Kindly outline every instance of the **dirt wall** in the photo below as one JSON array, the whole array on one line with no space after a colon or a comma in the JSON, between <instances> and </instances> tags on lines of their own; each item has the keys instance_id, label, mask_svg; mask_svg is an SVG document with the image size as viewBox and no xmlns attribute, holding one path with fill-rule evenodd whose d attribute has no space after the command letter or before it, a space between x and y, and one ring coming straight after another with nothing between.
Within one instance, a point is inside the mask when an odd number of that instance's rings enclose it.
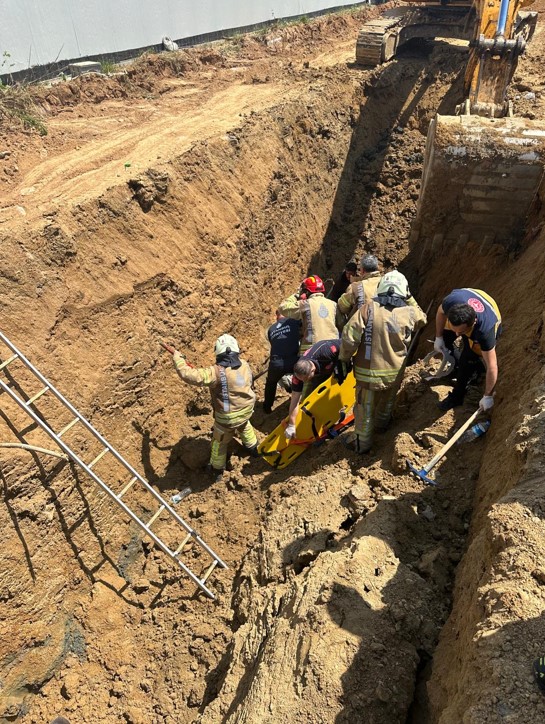
<instances>
[{"instance_id":1,"label":"dirt wall","mask_svg":"<svg viewBox=\"0 0 545 724\"><path fill-rule=\"evenodd\" d=\"M2 450L0 520L6 537L0 556L5 614L0 621L0 660L4 719L38 724L62 713L75 721L133 722L292 721L456 721L483 716L476 674L491 658L476 642L485 598L479 586L499 572L488 601L504 600L499 582L527 531L527 503L509 498L526 450L534 450L539 428L541 298L538 281L542 261L539 242L529 240L517 260L502 249L457 248L439 251L443 259L408 256L407 238L415 210L427 124L434 112L452 113L461 84L463 51L443 44L411 53L375 72L349 66L358 20L343 16L287 29L280 44L255 39L193 61L154 77L152 63L145 64L146 87L132 74L127 99L96 85L85 80L87 94L53 104L48 137L24 136L24 151L16 151L13 132L3 135L6 203L1 216L2 329L166 496L189 484L193 492L180 510L230 566L210 579L217 601L195 596L194 589L83 474L46 456ZM505 409L487 436L474 521L471 506L485 440L450 456L438 471L438 488L426 488L406 474L406 458L424 465L474 407L480 391L474 390L465 409L439 417L434 404L448 388L423 384L419 364L408 372L391 430L377 440L369 458L350 456L339 439L307 453L282 473L244 457L237 447L229 479L217 485L205 474L211 419L207 394L181 385L158 341L169 338L195 363L210 364L214 339L225 330L235 334L256 372L268 352L264 332L279 301L293 291L308 271L335 276L349 257L374 250L386 268L402 261L423 307L457 284L481 284L497 298L506 318L497 409ZM528 588L528 633L538 620L540 573L528 578L521 570L533 566L541 522L532 518L530 542L506 591L522 580ZM1 439L47 442L2 395ZM509 650L496 630L503 621L518 629L523 605L505 600L491 624L493 652ZM495 668L495 694L483 689L501 717L515 689L503 684L507 669ZM253 420L260 435L268 433L286 413L286 397L280 397L271 418L257 410ZM458 573L455 606L434 661L436 643L451 610L455 569L463 556L469 529L472 543ZM539 713L518 642L516 679ZM521 279L537 291L535 305L524 305L513 291ZM532 389L515 398L510 392L520 384L522 348ZM525 462L537 501L539 456ZM60 426L67 421L58 407L40 406L49 421ZM137 491L131 501L140 514L152 514L149 501ZM98 452L77 432L74 441L90 460ZM29 382L12 366L13 385ZM191 547L191 565L203 562ZM425 684L431 674L431 710Z\"/></svg>"}]
</instances>

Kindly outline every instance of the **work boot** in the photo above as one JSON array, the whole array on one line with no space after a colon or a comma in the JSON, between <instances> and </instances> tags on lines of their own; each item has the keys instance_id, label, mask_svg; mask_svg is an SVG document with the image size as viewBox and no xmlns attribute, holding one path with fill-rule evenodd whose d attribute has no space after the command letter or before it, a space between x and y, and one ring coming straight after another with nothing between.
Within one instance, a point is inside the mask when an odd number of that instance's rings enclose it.
<instances>
[{"instance_id":1,"label":"work boot","mask_svg":"<svg viewBox=\"0 0 545 724\"><path fill-rule=\"evenodd\" d=\"M358 435L354 435L353 437L349 438L340 438L345 448L350 451L361 455L369 453L371 449L371 445L363 446Z\"/></svg>"},{"instance_id":2,"label":"work boot","mask_svg":"<svg viewBox=\"0 0 545 724\"><path fill-rule=\"evenodd\" d=\"M211 473L214 477L214 483L218 483L222 482L225 472L225 468L217 469L219 468L214 468L211 464L207 464L207 472Z\"/></svg>"},{"instance_id":3,"label":"work boot","mask_svg":"<svg viewBox=\"0 0 545 724\"><path fill-rule=\"evenodd\" d=\"M437 407L443 412L445 412L449 410L462 405L464 400L460 400L452 395L452 393L449 393L444 400L437 403Z\"/></svg>"},{"instance_id":4,"label":"work boot","mask_svg":"<svg viewBox=\"0 0 545 724\"><path fill-rule=\"evenodd\" d=\"M250 448L246 448L250 456L255 458L260 457L258 450L258 444L256 444Z\"/></svg>"}]
</instances>

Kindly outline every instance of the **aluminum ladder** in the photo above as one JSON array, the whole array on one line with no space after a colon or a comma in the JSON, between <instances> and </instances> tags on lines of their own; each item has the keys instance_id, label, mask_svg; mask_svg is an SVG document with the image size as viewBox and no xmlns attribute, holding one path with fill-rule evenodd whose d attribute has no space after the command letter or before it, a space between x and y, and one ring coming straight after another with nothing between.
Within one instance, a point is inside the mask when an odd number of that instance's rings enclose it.
<instances>
[{"instance_id":1,"label":"aluminum ladder","mask_svg":"<svg viewBox=\"0 0 545 724\"><path fill-rule=\"evenodd\" d=\"M206 595L214 600L215 596L206 584L215 567L227 568L226 564L204 541L196 532L168 503L122 456L60 392L45 378L5 335L0 332L0 340L8 347L12 354L0 363L0 371L17 362L22 363L40 382L43 386L40 390L24 400L0 377L0 387L63 451L67 456L90 476L166 555L174 561ZM101 452L89 463L84 462L63 439L63 436L77 424L82 426L103 446ZM57 433L51 429L39 411L34 409L36 401L46 394L52 394L73 415L73 419ZM131 478L119 492L115 493L92 468L107 454L113 456L130 474ZM145 523L122 499L135 483L141 484L157 503L158 507L149 520ZM175 550L170 549L150 528L161 514L167 514L183 535L183 539ZM190 539L199 545L212 560L200 578L179 558Z\"/></svg>"}]
</instances>

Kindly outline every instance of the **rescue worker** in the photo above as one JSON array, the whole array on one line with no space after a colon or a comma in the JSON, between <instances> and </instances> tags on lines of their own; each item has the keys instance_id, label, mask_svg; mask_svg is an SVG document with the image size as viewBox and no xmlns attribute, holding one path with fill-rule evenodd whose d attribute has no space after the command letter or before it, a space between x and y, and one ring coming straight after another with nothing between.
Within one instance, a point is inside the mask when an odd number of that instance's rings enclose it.
<instances>
[{"instance_id":1,"label":"rescue worker","mask_svg":"<svg viewBox=\"0 0 545 724\"><path fill-rule=\"evenodd\" d=\"M471 288L455 289L444 298L437 311L436 318L436 336L433 349L442 353L447 350L453 351L455 339L461 337L463 345L460 357L457 361L454 374L456 381L452 391L437 405L443 412L463 404L467 386L472 376L485 368L486 374L484 394L479 403L480 410L487 412L495 405L493 395L498 375L496 348L497 340L501 333L501 315L495 300L483 291Z\"/></svg>"},{"instance_id":2,"label":"rescue worker","mask_svg":"<svg viewBox=\"0 0 545 724\"><path fill-rule=\"evenodd\" d=\"M301 326L301 322L296 320L287 318L281 314L279 309L276 309L276 322L268 328L267 334L271 347L270 356L264 394L263 411L267 414L271 413L276 394L277 385L284 376L292 372L299 355L299 350Z\"/></svg>"},{"instance_id":3,"label":"rescue worker","mask_svg":"<svg viewBox=\"0 0 545 724\"><path fill-rule=\"evenodd\" d=\"M381 278L374 297L367 301L353 316L344 327L337 369L337 378L340 384L348 372L345 366L354 356L353 367L356 380L355 437L349 448L359 453L368 453L371 447L374 429L385 430L390 422L399 382L403 372L408 348L413 332L426 323L426 316L420 307L408 304L409 288L406 278L399 272L393 270Z\"/></svg>"},{"instance_id":4,"label":"rescue worker","mask_svg":"<svg viewBox=\"0 0 545 724\"><path fill-rule=\"evenodd\" d=\"M295 424L299 409L300 402L304 399L316 388L330 377L336 365L340 349L340 340L336 338L328 340L323 340L315 344L304 353L297 361L294 366L292 382L292 391L288 416L288 424L285 430L285 436L289 439L295 436Z\"/></svg>"},{"instance_id":5,"label":"rescue worker","mask_svg":"<svg viewBox=\"0 0 545 724\"><path fill-rule=\"evenodd\" d=\"M237 432L240 436L244 447L248 449L251 455L257 457L257 437L250 421L254 409L255 394L252 388L253 377L248 363L239 356L240 350L237 340L229 334L223 334L216 340L214 350L216 357L215 364L204 368L195 368L189 365L179 351L171 348L174 363L177 373L183 381L193 385L206 386L210 388L214 417L214 425L209 466L216 475L215 481L220 482L226 469L228 445Z\"/></svg>"},{"instance_id":6,"label":"rescue worker","mask_svg":"<svg viewBox=\"0 0 545 724\"><path fill-rule=\"evenodd\" d=\"M336 322L338 327L341 332L346 323L353 315L365 302L370 300L376 293L377 288L382 275L378 268L378 260L376 256L368 254L360 260L359 279L353 282L347 290L340 298L338 302ZM418 306L416 301L409 291L408 296L406 300L408 304Z\"/></svg>"},{"instance_id":7,"label":"rescue worker","mask_svg":"<svg viewBox=\"0 0 545 724\"><path fill-rule=\"evenodd\" d=\"M359 266L359 275L339 298L337 312L337 327L342 330L346 322L366 301L373 297L376 291L381 274L377 257L371 254L366 254L361 258Z\"/></svg>"},{"instance_id":8,"label":"rescue worker","mask_svg":"<svg viewBox=\"0 0 545 724\"><path fill-rule=\"evenodd\" d=\"M340 296L346 291L348 287L356 277L358 268L356 262L348 262L346 265L342 273L335 282L329 293L327 294L327 298L331 299L336 302L338 302Z\"/></svg>"},{"instance_id":9,"label":"rescue worker","mask_svg":"<svg viewBox=\"0 0 545 724\"><path fill-rule=\"evenodd\" d=\"M304 279L298 292L292 295L281 303L278 311L283 315L291 319L302 320L302 336L300 348L301 353L309 349L313 344L326 339L338 338L338 331L335 325L336 303L330 299L326 299L324 295L325 288L321 278L314 275Z\"/></svg>"}]
</instances>

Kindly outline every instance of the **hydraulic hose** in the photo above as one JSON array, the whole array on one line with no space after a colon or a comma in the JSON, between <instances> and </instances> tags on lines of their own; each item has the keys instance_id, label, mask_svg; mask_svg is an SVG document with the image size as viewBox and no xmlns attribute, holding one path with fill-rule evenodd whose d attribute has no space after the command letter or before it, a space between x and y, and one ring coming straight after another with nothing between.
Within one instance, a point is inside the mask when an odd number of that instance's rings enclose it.
<instances>
[{"instance_id":1,"label":"hydraulic hose","mask_svg":"<svg viewBox=\"0 0 545 724\"><path fill-rule=\"evenodd\" d=\"M501 0L500 9L495 37L504 37L508 13L509 8L510 0Z\"/></svg>"}]
</instances>

